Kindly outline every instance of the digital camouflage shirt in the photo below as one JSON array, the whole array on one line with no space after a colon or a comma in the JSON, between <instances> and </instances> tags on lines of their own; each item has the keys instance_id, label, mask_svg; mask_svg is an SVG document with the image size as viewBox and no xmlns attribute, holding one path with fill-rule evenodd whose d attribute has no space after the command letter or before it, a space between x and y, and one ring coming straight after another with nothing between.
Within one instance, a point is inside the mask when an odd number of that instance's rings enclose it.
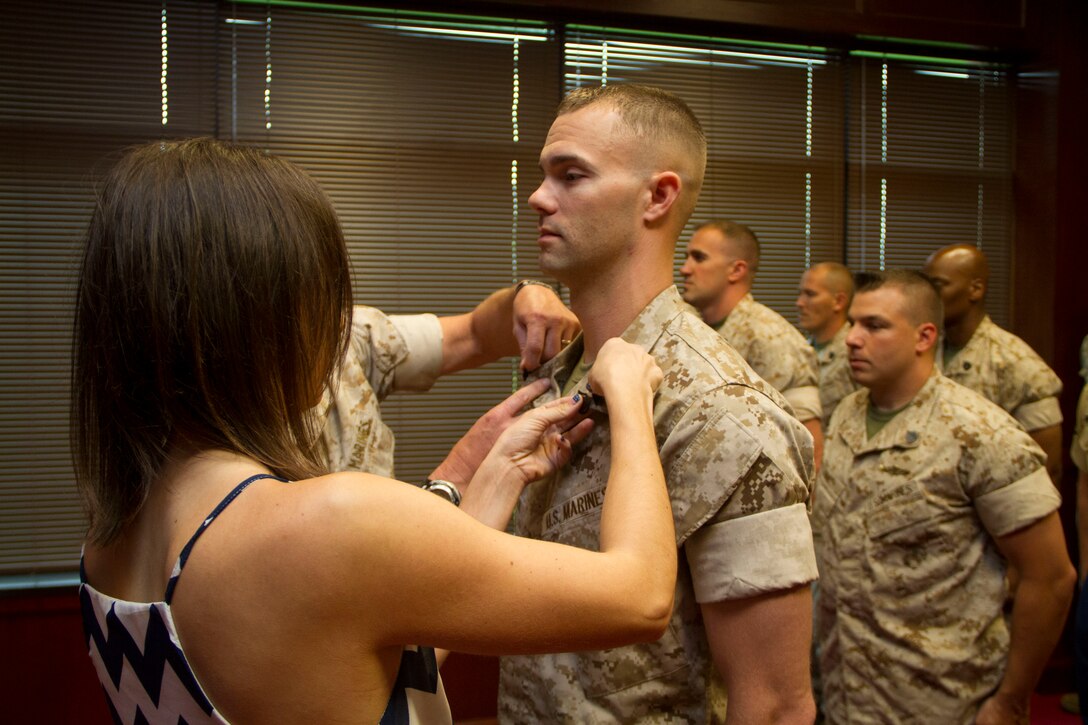
<instances>
[{"instance_id":1,"label":"digital camouflage shirt","mask_svg":"<svg viewBox=\"0 0 1088 725\"><path fill-rule=\"evenodd\" d=\"M844 324L830 341L822 347L816 347L816 352L819 369L819 392L822 411L822 426L826 433L832 414L840 401L859 387L851 377L847 347L845 341L850 328L849 324Z\"/></svg>"},{"instance_id":2,"label":"digital camouflage shirt","mask_svg":"<svg viewBox=\"0 0 1088 725\"><path fill-rule=\"evenodd\" d=\"M1070 448L1071 458L1079 471L1088 471L1088 383L1081 391L1076 410L1075 432Z\"/></svg>"},{"instance_id":3,"label":"digital camouflage shirt","mask_svg":"<svg viewBox=\"0 0 1088 725\"><path fill-rule=\"evenodd\" d=\"M1006 410L1030 432L1060 424L1062 419L1058 398L1062 389L1062 383L1056 374L1026 342L995 324L986 316L965 346L958 353L942 362L942 371L948 378L977 392Z\"/></svg>"},{"instance_id":4,"label":"digital camouflage shirt","mask_svg":"<svg viewBox=\"0 0 1088 725\"><path fill-rule=\"evenodd\" d=\"M430 388L439 375L442 355L442 331L435 315L387 315L372 307L354 306L351 336L337 386L332 390L326 390L321 405L326 412L323 434L331 471L361 471L387 477L393 477L394 447L393 432L382 422L380 404L390 392L408 390L422 391Z\"/></svg>"},{"instance_id":5,"label":"digital camouflage shirt","mask_svg":"<svg viewBox=\"0 0 1088 725\"><path fill-rule=\"evenodd\" d=\"M726 340L757 373L784 395L793 408L799 420L821 419L822 415L818 385L819 377L816 353L797 329L778 313L755 300L750 293L740 300L723 323L716 329Z\"/></svg>"},{"instance_id":6,"label":"digital camouflage shirt","mask_svg":"<svg viewBox=\"0 0 1088 725\"><path fill-rule=\"evenodd\" d=\"M813 454L811 434L786 410L783 396L757 377L724 340L683 303L674 286L657 295L621 336L649 351L665 374L654 400L654 425L673 510L680 563L673 616L664 637L655 642L600 651L502 658L498 718L505 723L668 723L719 722L723 714L710 707L711 655L698 604L745 597L804 585L816 576L806 505ZM610 462L610 437L607 413L595 405L591 413L596 425L588 438L575 448L571 461L556 477L529 485L521 497L516 524L517 534L594 550L599 547L600 519ZM552 379L552 389L538 403L557 397L583 352L581 337L535 374Z\"/></svg>"},{"instance_id":7,"label":"digital camouflage shirt","mask_svg":"<svg viewBox=\"0 0 1088 725\"><path fill-rule=\"evenodd\" d=\"M812 522L821 577L816 608L814 638L819 650L823 709L828 723L881 722L968 723L1002 678L1009 646L1009 629L1002 609L1006 599L1005 566L993 539L1017 531L1056 510L1061 501L1045 470L1043 452L1004 410L935 371L910 404L869 440L865 431L869 392L863 389L842 400L833 417L825 444L823 465L814 488Z\"/></svg>"}]
</instances>

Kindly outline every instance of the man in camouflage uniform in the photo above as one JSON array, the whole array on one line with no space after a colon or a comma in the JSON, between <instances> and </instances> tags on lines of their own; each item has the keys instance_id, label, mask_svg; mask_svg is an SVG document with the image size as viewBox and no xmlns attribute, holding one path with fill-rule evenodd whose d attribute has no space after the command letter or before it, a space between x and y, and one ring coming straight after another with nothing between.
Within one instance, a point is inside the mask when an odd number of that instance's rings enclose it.
<instances>
[{"instance_id":1,"label":"man in camouflage uniform","mask_svg":"<svg viewBox=\"0 0 1088 725\"><path fill-rule=\"evenodd\" d=\"M830 423L823 467L815 487L812 518L821 577L815 624L822 679L822 705L828 722L1027 723L1030 696L1064 625L1074 578L1057 512L1060 500L1044 469L1042 451L1007 413L978 394L942 376L933 362L942 312L937 291L926 277L914 272L891 272L860 277L850 312L852 327L847 337L852 373L863 388L841 402ZM1022 573L1008 620L1004 614L1006 561Z\"/></svg>"},{"instance_id":2,"label":"man in camouflage uniform","mask_svg":"<svg viewBox=\"0 0 1088 725\"><path fill-rule=\"evenodd\" d=\"M1076 525L1078 544L1078 570L1079 595L1075 616L1074 632L1075 636L1074 646L1078 703L1078 708L1083 716L1088 710L1088 595L1083 586L1088 573L1088 335L1082 341L1080 354L1081 362L1080 376L1087 382L1082 388L1076 411L1075 430L1070 449L1071 458L1077 470L1076 497Z\"/></svg>"},{"instance_id":3,"label":"man in camouflage uniform","mask_svg":"<svg viewBox=\"0 0 1088 725\"><path fill-rule=\"evenodd\" d=\"M729 715L743 721L777 711L786 723L811 723L814 713L808 666L814 557L805 506L812 463L811 436L786 410L782 396L753 373L733 350L684 305L672 283L672 255L679 235L696 202L705 166L705 138L695 116L677 97L653 87L613 85L575 90L562 101L540 157L545 179L528 201L539 215L541 268L567 285L584 334L538 373L551 383L550 399L567 390L586 391L584 375L604 341L616 335L647 348L665 374L654 401L654 423L674 514L680 568L671 623L665 636L654 642L600 651L502 658L498 719L505 723L664 723L721 722L725 713L711 701L709 685L715 663L729 694ZM595 548L610 457L607 401L597 401L591 413L596 427L556 478L535 483L523 493L517 518L518 534L589 548Z\"/></svg>"},{"instance_id":4,"label":"man in camouflage uniform","mask_svg":"<svg viewBox=\"0 0 1088 725\"><path fill-rule=\"evenodd\" d=\"M985 255L974 245L956 244L937 250L928 258L924 270L940 290L945 312L945 330L941 362L942 372L951 379L981 394L1007 411L1020 422L1047 455L1047 469L1056 486L1062 477L1062 416L1058 400L1063 385L1056 374L1026 342L994 324L985 311L984 303L987 290L989 271Z\"/></svg>"},{"instance_id":5,"label":"man in camouflage uniform","mask_svg":"<svg viewBox=\"0 0 1088 725\"><path fill-rule=\"evenodd\" d=\"M442 375L483 364L521 350L521 369L534 370L574 337L579 327L576 319L547 284L523 282L492 294L468 313L440 318L433 315L386 315L373 307L354 306L351 337L336 387L326 391L321 407L325 416L324 439L331 471L356 470L389 477L393 475L393 433L381 419L380 403L393 391L426 391ZM474 426L475 436L454 449L454 454L434 476L466 484L479 460L519 407L528 401L533 390L526 390L510 404L501 404L487 414L484 426Z\"/></svg>"},{"instance_id":6,"label":"man in camouflage uniform","mask_svg":"<svg viewBox=\"0 0 1088 725\"><path fill-rule=\"evenodd\" d=\"M848 330L847 313L853 293L853 281L849 271L843 264L832 262L820 262L802 274L796 306L799 312L799 326L809 334L808 342L815 348L819 369L819 390L822 413L822 426L825 432L833 412L840 400L858 388L850 374L845 340Z\"/></svg>"},{"instance_id":7,"label":"man in camouflage uniform","mask_svg":"<svg viewBox=\"0 0 1088 725\"><path fill-rule=\"evenodd\" d=\"M821 458L823 435L820 421L822 416L817 359L815 352L793 325L776 312L754 300L751 289L759 263L759 243L755 235L747 226L726 220L712 220L699 225L689 242L685 261L679 270L684 279L683 299L696 308L706 323L717 330L756 372L785 396L797 416L813 436L817 466Z\"/></svg>"}]
</instances>

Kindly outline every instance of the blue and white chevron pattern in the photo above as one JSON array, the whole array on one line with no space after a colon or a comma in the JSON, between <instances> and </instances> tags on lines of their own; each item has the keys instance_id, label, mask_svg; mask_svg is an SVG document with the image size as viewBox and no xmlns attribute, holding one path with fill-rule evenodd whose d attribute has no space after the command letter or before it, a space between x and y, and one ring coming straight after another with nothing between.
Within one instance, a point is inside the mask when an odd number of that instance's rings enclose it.
<instances>
[{"instance_id":1,"label":"blue and white chevron pattern","mask_svg":"<svg viewBox=\"0 0 1088 725\"><path fill-rule=\"evenodd\" d=\"M126 725L159 723L173 725L226 722L214 708L199 685L180 648L174 624L165 603L133 603L107 598L85 583L80 589L82 617L89 650L107 698L114 721Z\"/></svg>"},{"instance_id":2,"label":"blue and white chevron pattern","mask_svg":"<svg viewBox=\"0 0 1088 725\"><path fill-rule=\"evenodd\" d=\"M408 647L403 651L397 678L387 708L378 725L427 725L452 722L448 704L439 674L437 662L433 648L423 647Z\"/></svg>"}]
</instances>

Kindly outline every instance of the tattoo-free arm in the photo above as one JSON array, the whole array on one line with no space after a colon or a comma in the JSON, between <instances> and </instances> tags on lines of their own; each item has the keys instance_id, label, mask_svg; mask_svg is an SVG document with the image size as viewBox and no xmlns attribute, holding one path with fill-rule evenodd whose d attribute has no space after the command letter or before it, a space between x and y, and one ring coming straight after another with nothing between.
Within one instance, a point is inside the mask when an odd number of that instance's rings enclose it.
<instances>
[{"instance_id":1,"label":"tattoo-free arm","mask_svg":"<svg viewBox=\"0 0 1088 725\"><path fill-rule=\"evenodd\" d=\"M813 439L813 443L814 465L812 475L813 481L820 468L822 459L824 443L824 438L821 421L818 417L807 420L801 422L810 433Z\"/></svg>"},{"instance_id":2,"label":"tattoo-free arm","mask_svg":"<svg viewBox=\"0 0 1088 725\"><path fill-rule=\"evenodd\" d=\"M1027 721L1028 703L1040 676L1061 634L1071 601L1076 574L1067 555L1064 536L1058 514L1054 512L1018 531L995 539L998 548L1020 575L1014 599L1011 621L1011 639L1005 673L997 691L983 705L976 720L979 724Z\"/></svg>"},{"instance_id":3,"label":"tattoo-free arm","mask_svg":"<svg viewBox=\"0 0 1088 725\"><path fill-rule=\"evenodd\" d=\"M809 725L813 722L816 711L811 688L809 661L812 631L812 602L810 586L806 584L789 589L747 598L702 604L701 608L714 661L723 678L729 699L727 723L731 725L774 723Z\"/></svg>"},{"instance_id":4,"label":"tattoo-free arm","mask_svg":"<svg viewBox=\"0 0 1088 725\"><path fill-rule=\"evenodd\" d=\"M1029 432L1034 441L1043 449L1047 456L1046 468L1052 482L1059 488L1061 479L1063 466L1062 459L1062 438L1061 425L1057 424Z\"/></svg>"},{"instance_id":5,"label":"tattoo-free arm","mask_svg":"<svg viewBox=\"0 0 1088 725\"><path fill-rule=\"evenodd\" d=\"M559 352L564 341L570 341L580 329L577 319L548 286L533 284L518 289L514 286L495 291L468 313L439 318L443 334L442 375L479 366L508 355L521 354L520 368L532 371Z\"/></svg>"}]
</instances>

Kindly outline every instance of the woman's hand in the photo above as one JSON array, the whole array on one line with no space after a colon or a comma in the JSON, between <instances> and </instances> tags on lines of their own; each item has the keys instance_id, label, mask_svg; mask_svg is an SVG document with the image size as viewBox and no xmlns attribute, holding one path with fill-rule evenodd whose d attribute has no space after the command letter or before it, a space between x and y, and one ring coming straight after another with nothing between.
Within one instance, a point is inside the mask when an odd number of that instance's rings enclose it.
<instances>
[{"instance_id":1,"label":"woman's hand","mask_svg":"<svg viewBox=\"0 0 1088 725\"><path fill-rule=\"evenodd\" d=\"M477 469L491 450L499 436L517 420L522 410L548 389L548 379L542 378L521 388L499 404L492 408L474 423L467 433L456 443L445 459L428 478L452 481L464 494Z\"/></svg>"},{"instance_id":2,"label":"woman's hand","mask_svg":"<svg viewBox=\"0 0 1088 725\"><path fill-rule=\"evenodd\" d=\"M569 462L572 452L572 446L585 438L592 428L592 420L580 420L585 402L578 396L557 399L521 415L498 439L489 455L503 458L516 470L526 483L538 480L554 473Z\"/></svg>"},{"instance_id":3,"label":"woman's hand","mask_svg":"<svg viewBox=\"0 0 1088 725\"><path fill-rule=\"evenodd\" d=\"M589 382L593 390L605 397L606 401L613 398L633 396L643 394L652 405L653 394L662 382L663 374L653 358L640 347L617 338L610 338L601 348L588 374Z\"/></svg>"},{"instance_id":4,"label":"woman's hand","mask_svg":"<svg viewBox=\"0 0 1088 725\"><path fill-rule=\"evenodd\" d=\"M499 436L491 450L476 471L461 502L461 509L484 524L500 530L505 529L519 497L526 484L555 472L570 460L572 446L585 438L592 428L592 420L581 420L582 399L564 397L522 414Z\"/></svg>"}]
</instances>

